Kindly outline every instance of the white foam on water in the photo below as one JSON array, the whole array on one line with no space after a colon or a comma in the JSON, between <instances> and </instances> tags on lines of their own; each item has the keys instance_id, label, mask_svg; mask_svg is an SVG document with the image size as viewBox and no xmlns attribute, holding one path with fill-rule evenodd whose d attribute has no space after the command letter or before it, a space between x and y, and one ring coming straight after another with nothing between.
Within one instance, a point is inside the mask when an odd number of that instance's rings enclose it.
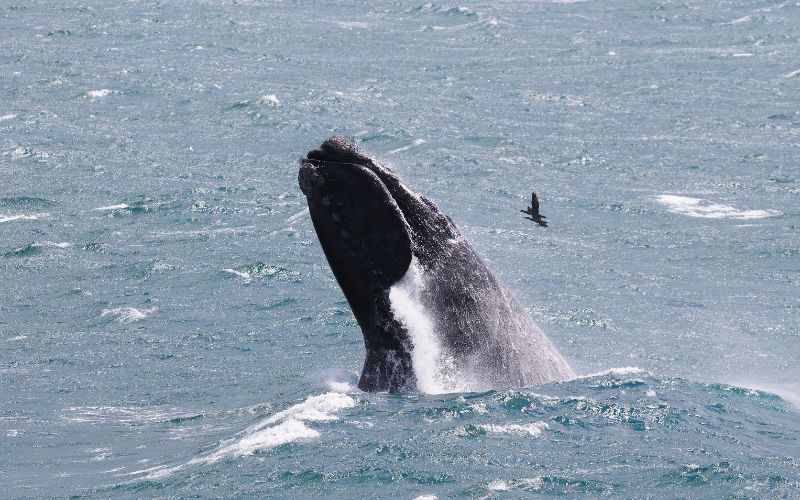
<instances>
[{"instance_id":1,"label":"white foam on water","mask_svg":"<svg viewBox=\"0 0 800 500\"><path fill-rule=\"evenodd\" d=\"M480 428L490 433L520 435L528 435L534 437L539 437L542 433L542 431L549 428L549 425L545 422L534 422L529 424L506 424L502 425L490 424L485 424L479 425Z\"/></svg>"},{"instance_id":2,"label":"white foam on water","mask_svg":"<svg viewBox=\"0 0 800 500\"><path fill-rule=\"evenodd\" d=\"M148 408L128 406L79 406L65 408L64 413L61 417L64 421L76 423L111 423L140 424L144 422L161 422L180 417L188 416L174 408ZM98 448L94 451L103 451Z\"/></svg>"},{"instance_id":3,"label":"white foam on water","mask_svg":"<svg viewBox=\"0 0 800 500\"><path fill-rule=\"evenodd\" d=\"M493 480L488 485L488 489L491 491L509 491L510 487L506 481L500 480Z\"/></svg>"},{"instance_id":4,"label":"white foam on water","mask_svg":"<svg viewBox=\"0 0 800 500\"><path fill-rule=\"evenodd\" d=\"M223 442L214 450L202 456L194 458L177 466L159 466L134 472L129 475L140 475L142 479L161 479L179 471L195 465L212 464L226 458L233 458L253 454L258 451L272 448L300 440L311 440L320 436L320 432L307 426L305 422L328 422L340 419L335 414L341 410L354 407L357 402L345 392L333 391L309 397L302 402L292 406L242 431L238 437ZM348 384L336 384L338 389L352 389Z\"/></svg>"},{"instance_id":5,"label":"white foam on water","mask_svg":"<svg viewBox=\"0 0 800 500\"><path fill-rule=\"evenodd\" d=\"M415 146L418 146L423 144L427 142L426 141L422 139L415 139L411 144L398 148L395 149L387 152L387 154L393 154L407 150Z\"/></svg>"},{"instance_id":6,"label":"white foam on water","mask_svg":"<svg viewBox=\"0 0 800 500\"><path fill-rule=\"evenodd\" d=\"M350 30L355 29L365 29L370 27L371 25L370 23L361 21L346 21L332 20L331 23L341 28Z\"/></svg>"},{"instance_id":7,"label":"white foam on water","mask_svg":"<svg viewBox=\"0 0 800 500\"><path fill-rule=\"evenodd\" d=\"M290 226L294 224L296 222L306 217L310 213L309 208L306 208L296 214L293 215L286 219L285 223Z\"/></svg>"},{"instance_id":8,"label":"white foam on water","mask_svg":"<svg viewBox=\"0 0 800 500\"><path fill-rule=\"evenodd\" d=\"M250 273L246 272L239 271L229 268L225 268L221 271L235 275L242 278L243 279L247 282L248 282L252 281L252 276Z\"/></svg>"},{"instance_id":9,"label":"white foam on water","mask_svg":"<svg viewBox=\"0 0 800 500\"><path fill-rule=\"evenodd\" d=\"M87 91L85 95L90 98L94 99L107 97L110 93L110 89L100 89L98 90L93 90Z\"/></svg>"},{"instance_id":10,"label":"white foam on water","mask_svg":"<svg viewBox=\"0 0 800 500\"><path fill-rule=\"evenodd\" d=\"M100 211L117 210L122 209L129 208L129 205L122 203L123 204L118 204L114 205L104 206L92 209L92 211Z\"/></svg>"},{"instance_id":11,"label":"white foam on water","mask_svg":"<svg viewBox=\"0 0 800 500\"><path fill-rule=\"evenodd\" d=\"M422 303L421 296L424 286L423 271L415 258L413 258L406 275L390 289L389 296L392 312L396 318L408 331L412 344L411 354L413 367L417 381L417 389L422 392L432 394L463 392L467 390L457 373L453 359L444 353L436 334L432 318Z\"/></svg>"},{"instance_id":12,"label":"white foam on water","mask_svg":"<svg viewBox=\"0 0 800 500\"><path fill-rule=\"evenodd\" d=\"M415 498L414 500L438 500L438 498L436 495L428 494L424 494L426 495L421 495Z\"/></svg>"},{"instance_id":13,"label":"white foam on water","mask_svg":"<svg viewBox=\"0 0 800 500\"><path fill-rule=\"evenodd\" d=\"M13 221L20 220L37 220L43 218L49 217L52 215L49 213L40 213L36 214L24 214L6 215L0 214L0 223Z\"/></svg>"},{"instance_id":14,"label":"white foam on water","mask_svg":"<svg viewBox=\"0 0 800 500\"><path fill-rule=\"evenodd\" d=\"M276 95L272 94L269 95L265 95L260 98L261 102L268 104L275 105L281 104Z\"/></svg>"},{"instance_id":15,"label":"white foam on water","mask_svg":"<svg viewBox=\"0 0 800 500\"><path fill-rule=\"evenodd\" d=\"M149 316L158 309L155 307L141 310L131 307L118 307L120 308L107 309L103 309L100 318L111 316L117 321L121 323L131 323L143 320Z\"/></svg>"},{"instance_id":16,"label":"white foam on water","mask_svg":"<svg viewBox=\"0 0 800 500\"><path fill-rule=\"evenodd\" d=\"M7 115L0 116L0 121L6 121L14 119L18 115L12 114L5 114Z\"/></svg>"},{"instance_id":17,"label":"white foam on water","mask_svg":"<svg viewBox=\"0 0 800 500\"><path fill-rule=\"evenodd\" d=\"M732 382L731 385L773 394L788 402L798 409L800 409L800 384L779 384L748 381L738 381Z\"/></svg>"},{"instance_id":18,"label":"white foam on water","mask_svg":"<svg viewBox=\"0 0 800 500\"><path fill-rule=\"evenodd\" d=\"M150 233L159 236L204 236L222 234L236 234L249 231L255 229L255 225L250 225L248 226L213 228L195 230L179 231L154 231Z\"/></svg>"},{"instance_id":19,"label":"white foam on water","mask_svg":"<svg viewBox=\"0 0 800 500\"><path fill-rule=\"evenodd\" d=\"M585 375L577 376L571 380L577 380L589 378L600 377L611 375L622 376L634 374L649 374L646 370L636 367L620 367L618 368L613 368L589 374Z\"/></svg>"},{"instance_id":20,"label":"white foam on water","mask_svg":"<svg viewBox=\"0 0 800 500\"><path fill-rule=\"evenodd\" d=\"M792 78L796 76L800 75L800 69L798 69L793 71L792 71L783 75L781 75L781 78L788 79L788 78Z\"/></svg>"},{"instance_id":21,"label":"white foam on water","mask_svg":"<svg viewBox=\"0 0 800 500\"><path fill-rule=\"evenodd\" d=\"M774 210L741 210L731 206L714 203L710 201L698 198L665 194L656 197L656 201L661 204L666 206L667 211L678 214L701 218L724 219L757 219L782 215L781 212Z\"/></svg>"}]
</instances>

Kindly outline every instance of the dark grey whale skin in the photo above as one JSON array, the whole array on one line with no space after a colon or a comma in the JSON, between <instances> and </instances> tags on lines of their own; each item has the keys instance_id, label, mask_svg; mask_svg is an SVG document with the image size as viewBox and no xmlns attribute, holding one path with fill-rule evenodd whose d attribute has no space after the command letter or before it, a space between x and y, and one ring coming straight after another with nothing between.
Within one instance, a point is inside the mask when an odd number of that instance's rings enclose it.
<instances>
[{"instance_id":1,"label":"dark grey whale skin","mask_svg":"<svg viewBox=\"0 0 800 500\"><path fill-rule=\"evenodd\" d=\"M451 219L442 213L431 200L407 187L395 172L380 164L355 145L342 137L331 137L300 159L299 185L306 196L312 221L327 260L356 318L364 336L366 356L358 387L365 391L411 392L417 387L411 353L413 346L408 330L393 316L389 295L390 288L404 277L414 258L422 269L425 282L421 295L422 305L431 315L441 348L455 361L458 369L471 378L473 390L532 385L570 378L575 375L549 341L461 235Z\"/></svg>"}]
</instances>

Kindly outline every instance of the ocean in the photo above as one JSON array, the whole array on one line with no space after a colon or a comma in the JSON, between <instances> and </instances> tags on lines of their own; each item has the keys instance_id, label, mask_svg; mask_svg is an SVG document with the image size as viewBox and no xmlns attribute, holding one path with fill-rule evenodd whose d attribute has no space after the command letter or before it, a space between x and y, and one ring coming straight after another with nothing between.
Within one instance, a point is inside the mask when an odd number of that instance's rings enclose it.
<instances>
[{"instance_id":1,"label":"ocean","mask_svg":"<svg viewBox=\"0 0 800 500\"><path fill-rule=\"evenodd\" d=\"M104 1L2 0L0 9L0 498L198 497L343 498L698 497L800 497L800 3L796 1L603 1L383 2L144 0ZM566 382L478 392L364 393L355 388L364 358L363 336L319 246L297 178L299 157L334 133L348 138L395 169L408 184L437 203L523 305L579 376ZM551 226L543 229L522 217L533 190Z\"/></svg>"}]
</instances>

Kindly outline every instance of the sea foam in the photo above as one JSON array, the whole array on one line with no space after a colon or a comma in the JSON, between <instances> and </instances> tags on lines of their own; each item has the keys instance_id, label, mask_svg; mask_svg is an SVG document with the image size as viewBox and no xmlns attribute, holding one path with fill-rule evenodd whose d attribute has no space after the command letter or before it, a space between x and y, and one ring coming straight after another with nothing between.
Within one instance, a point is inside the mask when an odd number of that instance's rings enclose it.
<instances>
[{"instance_id":1,"label":"sea foam","mask_svg":"<svg viewBox=\"0 0 800 500\"><path fill-rule=\"evenodd\" d=\"M479 427L489 433L509 434L520 435L528 435L534 437L539 437L544 429L548 429L549 425L545 422L535 422L527 424L505 424L501 425L491 424L482 424Z\"/></svg>"},{"instance_id":2,"label":"sea foam","mask_svg":"<svg viewBox=\"0 0 800 500\"><path fill-rule=\"evenodd\" d=\"M20 220L36 220L48 217L52 214L48 213L39 213L37 214L24 214L6 215L0 214L0 223L13 221Z\"/></svg>"},{"instance_id":3,"label":"sea foam","mask_svg":"<svg viewBox=\"0 0 800 500\"><path fill-rule=\"evenodd\" d=\"M101 314L101 318L109 316L113 317L117 321L121 323L133 323L145 319L158 309L156 308L142 309L142 310L131 307L118 307L120 308L106 309L102 310Z\"/></svg>"},{"instance_id":4,"label":"sea foam","mask_svg":"<svg viewBox=\"0 0 800 500\"><path fill-rule=\"evenodd\" d=\"M179 471L195 465L212 464L226 458L237 457L254 454L258 451L272 448L300 440L310 440L320 436L320 432L307 426L305 422L326 422L338 420L337 412L355 406L356 401L346 393L335 390L334 391L308 397L303 401L273 415L241 432L239 436L223 442L216 448L208 453L175 466L160 466L135 472L131 475L140 475L145 479L160 479ZM336 389L353 389L347 384L330 383Z\"/></svg>"},{"instance_id":5,"label":"sea foam","mask_svg":"<svg viewBox=\"0 0 800 500\"><path fill-rule=\"evenodd\" d=\"M741 210L731 206L711 202L703 199L683 196L669 195L664 195L656 196L656 201L661 204L666 206L667 211L678 214L701 218L724 219L757 219L782 215L781 212L774 210Z\"/></svg>"}]
</instances>

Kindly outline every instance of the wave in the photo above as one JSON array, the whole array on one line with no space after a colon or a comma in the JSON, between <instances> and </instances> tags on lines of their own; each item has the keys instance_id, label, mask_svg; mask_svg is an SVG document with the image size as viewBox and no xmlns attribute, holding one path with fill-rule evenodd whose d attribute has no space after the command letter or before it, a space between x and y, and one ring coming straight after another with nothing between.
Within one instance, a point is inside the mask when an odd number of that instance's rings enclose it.
<instances>
[{"instance_id":1,"label":"wave","mask_svg":"<svg viewBox=\"0 0 800 500\"><path fill-rule=\"evenodd\" d=\"M119 204L99 207L97 208L92 209L92 211L100 211L117 210L131 208L126 204L123 203Z\"/></svg>"},{"instance_id":2,"label":"wave","mask_svg":"<svg viewBox=\"0 0 800 500\"><path fill-rule=\"evenodd\" d=\"M142 309L142 310L131 307L118 307L120 308L106 309L102 310L100 318L111 316L117 321L124 324L140 321L146 318L156 311L157 308Z\"/></svg>"},{"instance_id":3,"label":"wave","mask_svg":"<svg viewBox=\"0 0 800 500\"><path fill-rule=\"evenodd\" d=\"M504 424L500 425L496 424L482 424L478 427L489 433L521 435L528 435L534 437L538 437L542 434L543 430L548 429L549 425L545 422L532 422L534 423L522 424Z\"/></svg>"},{"instance_id":4,"label":"wave","mask_svg":"<svg viewBox=\"0 0 800 500\"><path fill-rule=\"evenodd\" d=\"M222 442L211 452L174 466L159 466L130 473L141 477L136 479L155 480L162 479L192 466L212 464L226 458L251 455L259 451L302 440L311 440L321 436L320 432L306 425L306 422L328 422L338 420L336 413L355 406L356 400L346 393L353 389L349 384L331 383L331 392L308 397L303 401L273 415L241 432L237 437Z\"/></svg>"},{"instance_id":5,"label":"wave","mask_svg":"<svg viewBox=\"0 0 800 500\"><path fill-rule=\"evenodd\" d=\"M6 215L0 214L0 223L16 221L17 220L38 220L38 219L50 217L52 215L49 213L38 213L34 214L24 214Z\"/></svg>"}]
</instances>

